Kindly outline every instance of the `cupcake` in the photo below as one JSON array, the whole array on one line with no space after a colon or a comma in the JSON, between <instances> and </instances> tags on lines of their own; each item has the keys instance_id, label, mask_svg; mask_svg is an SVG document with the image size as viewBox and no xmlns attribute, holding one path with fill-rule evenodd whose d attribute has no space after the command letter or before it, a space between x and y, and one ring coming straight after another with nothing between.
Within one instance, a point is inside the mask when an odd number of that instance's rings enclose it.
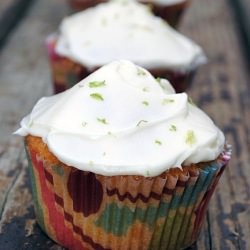
<instances>
[{"instance_id":1,"label":"cupcake","mask_svg":"<svg viewBox=\"0 0 250 250\"><path fill-rule=\"evenodd\" d=\"M225 141L224 135L214 124L210 118L191 102L186 93L177 94L167 80L154 78L148 71L128 61L115 61L101 68L65 92L53 96L40 99L30 114L22 120L20 129L15 133L25 137L25 143L28 159L37 221L46 234L58 243L69 249L123 249L166 249L170 250L187 248L195 242L199 234L209 201L218 181L230 158L231 152Z\"/></svg>"},{"instance_id":2,"label":"cupcake","mask_svg":"<svg viewBox=\"0 0 250 250\"><path fill-rule=\"evenodd\" d=\"M51 64L55 92L58 93L72 86L87 76L98 68L114 60L127 59L149 70L156 77L167 78L178 92L183 92L189 84L196 69L206 61L203 51L199 46L173 29L165 22L151 13L145 5L132 1L127 2L117 1L102 4L66 18L62 21L59 32L50 36L47 41L47 45Z\"/></svg>"},{"instance_id":3,"label":"cupcake","mask_svg":"<svg viewBox=\"0 0 250 250\"><path fill-rule=\"evenodd\" d=\"M177 26L182 15L187 7L189 3L189 0L139 0L137 1L148 5L149 5L153 12L167 21L171 26L175 27ZM79 11L79 10L83 10L101 3L106 2L108 1L104 0L69 0L70 4L72 8Z\"/></svg>"}]
</instances>

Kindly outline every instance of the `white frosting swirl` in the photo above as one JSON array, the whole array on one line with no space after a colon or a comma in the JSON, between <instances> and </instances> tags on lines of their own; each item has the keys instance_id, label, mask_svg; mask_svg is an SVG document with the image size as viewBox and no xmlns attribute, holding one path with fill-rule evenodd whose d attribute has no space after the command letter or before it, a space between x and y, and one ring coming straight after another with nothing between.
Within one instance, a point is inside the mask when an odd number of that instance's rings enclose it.
<instances>
[{"instance_id":1,"label":"white frosting swirl","mask_svg":"<svg viewBox=\"0 0 250 250\"><path fill-rule=\"evenodd\" d=\"M180 3L188 1L186 0L139 0L139 2L155 3L166 6L171 5L177 4Z\"/></svg>"},{"instance_id":2,"label":"white frosting swirl","mask_svg":"<svg viewBox=\"0 0 250 250\"><path fill-rule=\"evenodd\" d=\"M179 71L187 71L192 69L205 62L206 58L201 48L189 39L185 37L172 28L164 21L160 18L155 16L150 12L148 7L134 1L113 1L101 4L78 13L64 19L60 27L60 33L57 41L56 50L58 54L68 57L77 62L91 69L97 67L104 65L114 60L126 59L134 62L148 69L157 68L177 69Z\"/></svg>"},{"instance_id":3,"label":"white frosting swirl","mask_svg":"<svg viewBox=\"0 0 250 250\"><path fill-rule=\"evenodd\" d=\"M132 175L155 176L172 167L181 167L182 165L213 160L221 153L224 145L224 136L208 116L195 106L189 102L186 93L176 94L167 80L156 80L148 71L127 61L116 61L101 68L67 91L53 96L40 99L33 109L31 113L22 120L21 128L15 133L24 136L29 134L42 137L51 152L63 162L77 168L105 175Z\"/></svg>"}]
</instances>

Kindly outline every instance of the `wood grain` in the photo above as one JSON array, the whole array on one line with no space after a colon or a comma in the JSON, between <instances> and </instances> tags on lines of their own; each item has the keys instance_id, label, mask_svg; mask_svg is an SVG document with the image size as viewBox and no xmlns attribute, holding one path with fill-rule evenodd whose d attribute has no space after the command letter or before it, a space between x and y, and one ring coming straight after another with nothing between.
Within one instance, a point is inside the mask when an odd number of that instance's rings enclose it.
<instances>
[{"instance_id":1,"label":"wood grain","mask_svg":"<svg viewBox=\"0 0 250 250\"><path fill-rule=\"evenodd\" d=\"M211 202L204 226L197 244L192 249L206 250L233 249L246 250L250 249L250 175L249 167L250 157L250 103L249 70L245 51L242 47L241 34L238 30L238 20L227 0L193 0L183 19L180 30L203 47L208 57L208 63L200 68L191 87L188 92L196 103L210 115L224 132L228 141L233 147L233 158L222 179ZM40 229L35 222L30 186L27 170L27 163L24 155L22 139L12 135L22 117L30 111L34 104L40 97L52 93L50 74L44 43L46 36L56 30L62 17L70 13L68 6L60 0L36 0L27 15L19 24L0 53L0 233L0 249L63 249L51 241Z\"/></svg>"},{"instance_id":2,"label":"wood grain","mask_svg":"<svg viewBox=\"0 0 250 250\"><path fill-rule=\"evenodd\" d=\"M249 16L250 10L250 1L248 0L231 0L231 2L234 8L236 13L238 26L241 32L243 42L245 43L245 50L249 58L250 56L250 14Z\"/></svg>"},{"instance_id":3,"label":"wood grain","mask_svg":"<svg viewBox=\"0 0 250 250\"><path fill-rule=\"evenodd\" d=\"M3 45L7 38L7 37L16 24L21 18L25 13L26 9L29 7L32 0L1 0L0 5L0 47Z\"/></svg>"},{"instance_id":4,"label":"wood grain","mask_svg":"<svg viewBox=\"0 0 250 250\"><path fill-rule=\"evenodd\" d=\"M250 149L249 124L250 119L249 104L250 91L249 90L249 73L244 52L241 45L241 39L240 34L235 16L227 1L209 0L203 0L201 1L193 2L192 9L189 10L193 15L187 12L181 29L187 36L191 37L203 47L208 57L209 63L202 68L197 75L193 87L189 92L198 105L208 113L223 130L229 143L233 145L233 158L228 168L222 178L216 193L211 202L207 220L207 225L204 229L198 243L198 249L203 249L205 245L207 249L250 249L250 242L248 238L250 234L250 227L249 223L250 213L250 185L249 156ZM204 235L209 236L209 240Z\"/></svg>"}]
</instances>

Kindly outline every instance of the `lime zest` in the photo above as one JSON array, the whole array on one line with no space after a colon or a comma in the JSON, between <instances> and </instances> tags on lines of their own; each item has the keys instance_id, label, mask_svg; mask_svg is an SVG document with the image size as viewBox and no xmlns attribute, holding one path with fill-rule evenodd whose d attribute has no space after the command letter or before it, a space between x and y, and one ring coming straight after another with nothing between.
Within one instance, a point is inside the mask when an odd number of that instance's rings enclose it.
<instances>
[{"instance_id":1,"label":"lime zest","mask_svg":"<svg viewBox=\"0 0 250 250\"><path fill-rule=\"evenodd\" d=\"M156 80L160 85L161 80L161 79L162 78L158 77L157 76Z\"/></svg>"},{"instance_id":2,"label":"lime zest","mask_svg":"<svg viewBox=\"0 0 250 250\"><path fill-rule=\"evenodd\" d=\"M149 106L149 103L147 101L143 101L142 104L146 105L144 106Z\"/></svg>"},{"instance_id":3,"label":"lime zest","mask_svg":"<svg viewBox=\"0 0 250 250\"><path fill-rule=\"evenodd\" d=\"M146 75L146 71L138 67L137 68L137 75L140 76L145 76Z\"/></svg>"},{"instance_id":4,"label":"lime zest","mask_svg":"<svg viewBox=\"0 0 250 250\"><path fill-rule=\"evenodd\" d=\"M87 122L83 121L82 124L83 127L86 127L87 126Z\"/></svg>"},{"instance_id":5,"label":"lime zest","mask_svg":"<svg viewBox=\"0 0 250 250\"><path fill-rule=\"evenodd\" d=\"M197 140L195 134L193 130L188 130L186 134L185 141L185 143L191 146L193 146L196 142Z\"/></svg>"},{"instance_id":6,"label":"lime zest","mask_svg":"<svg viewBox=\"0 0 250 250\"><path fill-rule=\"evenodd\" d=\"M108 124L108 123L105 118L97 118L97 121L106 125Z\"/></svg>"},{"instance_id":7,"label":"lime zest","mask_svg":"<svg viewBox=\"0 0 250 250\"><path fill-rule=\"evenodd\" d=\"M169 130L174 132L177 131L177 127L174 125L172 123L169 129Z\"/></svg>"},{"instance_id":8,"label":"lime zest","mask_svg":"<svg viewBox=\"0 0 250 250\"><path fill-rule=\"evenodd\" d=\"M102 87L106 86L105 81L105 80L101 81L95 81L89 82L89 87L91 88L95 88Z\"/></svg>"},{"instance_id":9,"label":"lime zest","mask_svg":"<svg viewBox=\"0 0 250 250\"><path fill-rule=\"evenodd\" d=\"M170 103L174 103L176 101L174 99L166 98L165 97L162 101L162 105L165 105Z\"/></svg>"},{"instance_id":10,"label":"lime zest","mask_svg":"<svg viewBox=\"0 0 250 250\"><path fill-rule=\"evenodd\" d=\"M162 142L161 141L156 139L155 142L156 144L161 145L162 145Z\"/></svg>"},{"instance_id":11,"label":"lime zest","mask_svg":"<svg viewBox=\"0 0 250 250\"><path fill-rule=\"evenodd\" d=\"M188 96L188 103L194 106L196 106L196 105L193 101L191 97Z\"/></svg>"},{"instance_id":12,"label":"lime zest","mask_svg":"<svg viewBox=\"0 0 250 250\"><path fill-rule=\"evenodd\" d=\"M91 97L96 100L100 101L104 101L104 99L101 94L97 93L94 93L90 94L90 96Z\"/></svg>"}]
</instances>

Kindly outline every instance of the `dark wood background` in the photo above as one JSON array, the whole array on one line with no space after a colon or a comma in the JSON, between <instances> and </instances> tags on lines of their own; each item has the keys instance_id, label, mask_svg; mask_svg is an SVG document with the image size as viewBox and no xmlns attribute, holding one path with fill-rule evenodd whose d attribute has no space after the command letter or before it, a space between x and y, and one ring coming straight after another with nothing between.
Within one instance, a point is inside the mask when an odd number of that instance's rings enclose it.
<instances>
[{"instance_id":1,"label":"dark wood background","mask_svg":"<svg viewBox=\"0 0 250 250\"><path fill-rule=\"evenodd\" d=\"M230 249L245 250L250 249L250 125L250 79L249 75L250 37L250 2L246 0L192 0L190 7L183 18L179 30L202 46L210 62L200 68L188 92L196 103L210 115L218 126L225 132L227 140L233 147L233 157L221 180L216 192L211 201L204 226L197 244L193 249L204 250L226 250ZM0 250L17 250L24 249L29 250L64 249L54 243L42 233L35 220L29 180L27 172L27 163L24 153L22 138L12 135L22 117L29 113L34 104L41 96L52 94L50 72L44 42L47 35L56 30L62 18L72 12L64 0L0 0L0 43L1 47L0 56Z\"/></svg>"}]
</instances>

